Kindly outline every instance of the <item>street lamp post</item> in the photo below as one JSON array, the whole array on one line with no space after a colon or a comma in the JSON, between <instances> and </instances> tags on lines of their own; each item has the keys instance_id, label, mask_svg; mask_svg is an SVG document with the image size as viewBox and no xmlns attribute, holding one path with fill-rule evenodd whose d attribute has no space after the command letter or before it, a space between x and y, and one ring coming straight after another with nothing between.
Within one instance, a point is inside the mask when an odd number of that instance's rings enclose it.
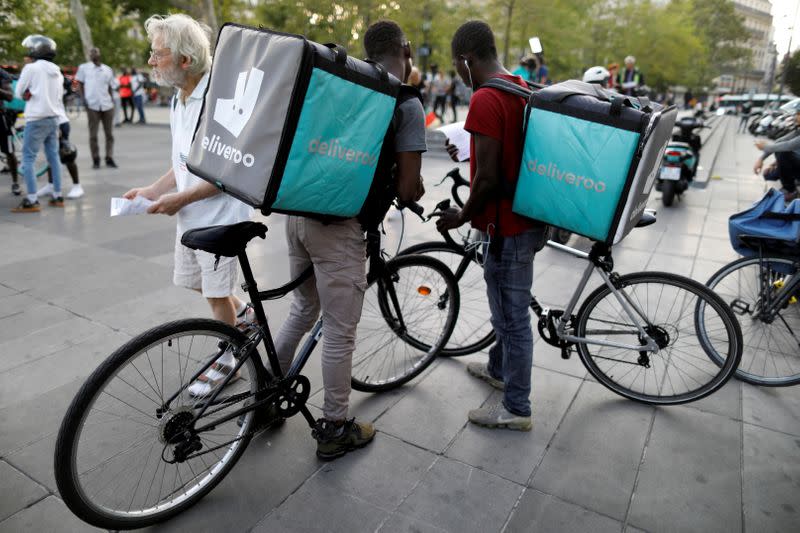
<instances>
[{"instance_id":1,"label":"street lamp post","mask_svg":"<svg viewBox=\"0 0 800 533\"><path fill-rule=\"evenodd\" d=\"M428 68L428 59L431 54L432 48L429 43L428 38L429 32L432 26L428 7L427 4L424 8L422 25L423 35L423 43L419 49L418 54L420 56L422 63L422 74L424 76Z\"/></svg>"},{"instance_id":2,"label":"street lamp post","mask_svg":"<svg viewBox=\"0 0 800 533\"><path fill-rule=\"evenodd\" d=\"M780 85L778 95L778 103L780 106L781 99L783 94L783 90L785 85L787 68L789 59L790 58L791 48L794 30L794 26L796 22L798 11L800 11L800 1L798 1L791 27L790 28L790 38L788 47L786 53L784 57L783 66Z\"/></svg>"}]
</instances>

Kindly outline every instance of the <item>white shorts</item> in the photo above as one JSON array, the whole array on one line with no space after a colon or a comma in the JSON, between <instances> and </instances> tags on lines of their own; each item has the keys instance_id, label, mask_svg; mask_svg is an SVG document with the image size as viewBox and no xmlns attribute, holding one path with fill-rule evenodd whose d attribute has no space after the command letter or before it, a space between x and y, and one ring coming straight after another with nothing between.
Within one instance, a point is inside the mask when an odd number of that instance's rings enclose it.
<instances>
[{"instance_id":1,"label":"white shorts","mask_svg":"<svg viewBox=\"0 0 800 533\"><path fill-rule=\"evenodd\" d=\"M201 291L203 296L207 298L224 298L232 295L238 281L238 266L236 257L220 257L219 262L215 271L215 256L207 252L189 249L180 242L181 237L180 233L176 237L174 260L174 276L173 281L175 285Z\"/></svg>"}]
</instances>

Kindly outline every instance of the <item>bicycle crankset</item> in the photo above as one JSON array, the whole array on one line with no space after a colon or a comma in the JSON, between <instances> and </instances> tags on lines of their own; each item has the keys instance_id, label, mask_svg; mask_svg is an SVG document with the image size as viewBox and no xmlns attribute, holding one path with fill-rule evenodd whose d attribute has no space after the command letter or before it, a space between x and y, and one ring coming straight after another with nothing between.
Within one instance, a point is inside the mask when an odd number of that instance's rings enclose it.
<instances>
[{"instance_id":1,"label":"bicycle crankset","mask_svg":"<svg viewBox=\"0 0 800 533\"><path fill-rule=\"evenodd\" d=\"M564 310L551 310L547 309L541 313L537 326L541 338L550 345L561 349L561 355L563 359L569 359L571 355L571 349L573 343L561 339L558 335L558 323L564 314ZM566 325L566 329L571 328L575 316L570 316Z\"/></svg>"},{"instance_id":2,"label":"bicycle crankset","mask_svg":"<svg viewBox=\"0 0 800 533\"><path fill-rule=\"evenodd\" d=\"M288 418L298 413L306 403L310 394L310 381L304 375L297 375L289 379L285 380L278 385L280 391L277 396L275 402L278 413L284 418Z\"/></svg>"}]
</instances>

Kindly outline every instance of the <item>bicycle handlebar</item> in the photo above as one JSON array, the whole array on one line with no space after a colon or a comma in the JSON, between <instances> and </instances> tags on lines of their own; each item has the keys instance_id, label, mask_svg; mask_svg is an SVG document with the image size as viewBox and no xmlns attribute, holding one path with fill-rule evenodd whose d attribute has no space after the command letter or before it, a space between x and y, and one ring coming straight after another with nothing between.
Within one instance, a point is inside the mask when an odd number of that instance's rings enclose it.
<instances>
[{"instance_id":1,"label":"bicycle handlebar","mask_svg":"<svg viewBox=\"0 0 800 533\"><path fill-rule=\"evenodd\" d=\"M424 212L424 207L418 203L414 201L402 202L398 199L397 203L398 209L408 209L418 216L421 220L425 221Z\"/></svg>"},{"instance_id":2,"label":"bicycle handlebar","mask_svg":"<svg viewBox=\"0 0 800 533\"><path fill-rule=\"evenodd\" d=\"M457 191L459 187L465 186L469 188L469 182L461 176L460 169L456 167L446 174L439 184L444 183L449 178L453 179L453 184L451 188L451 195L456 204L460 207L463 207L464 203L459 196Z\"/></svg>"}]
</instances>

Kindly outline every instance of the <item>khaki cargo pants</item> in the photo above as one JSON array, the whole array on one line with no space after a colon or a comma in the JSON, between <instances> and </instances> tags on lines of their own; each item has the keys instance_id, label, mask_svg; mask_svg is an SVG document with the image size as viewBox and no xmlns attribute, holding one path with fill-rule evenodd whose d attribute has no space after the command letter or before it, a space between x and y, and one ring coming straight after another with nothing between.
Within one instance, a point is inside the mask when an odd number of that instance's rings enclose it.
<instances>
[{"instance_id":1,"label":"khaki cargo pants","mask_svg":"<svg viewBox=\"0 0 800 533\"><path fill-rule=\"evenodd\" d=\"M353 219L327 224L308 218L288 216L286 227L291 278L297 278L310 264L314 266L314 275L294 291L294 299L287 319L277 335L275 345L279 361L284 372L289 368L301 338L314 326L321 309L323 322L323 335L322 368L324 391L323 416L329 420L340 420L346 418L351 387L352 355L366 287L366 253L365 238L358 221Z\"/></svg>"}]
</instances>

